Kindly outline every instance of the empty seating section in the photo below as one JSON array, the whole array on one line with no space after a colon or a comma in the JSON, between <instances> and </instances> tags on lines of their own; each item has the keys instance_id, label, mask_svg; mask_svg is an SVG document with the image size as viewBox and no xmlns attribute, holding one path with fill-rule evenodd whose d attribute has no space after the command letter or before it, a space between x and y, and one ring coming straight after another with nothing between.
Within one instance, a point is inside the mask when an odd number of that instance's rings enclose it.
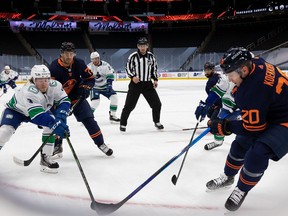
<instances>
[{"instance_id":1,"label":"empty seating section","mask_svg":"<svg viewBox=\"0 0 288 216\"><path fill-rule=\"evenodd\" d=\"M241 46L245 47L249 44L255 41L259 38L271 31L271 26L261 25L251 25L247 23L246 25L224 25L218 26L211 40L207 46L205 50L205 52L224 52L232 46Z\"/></svg>"},{"instance_id":2,"label":"empty seating section","mask_svg":"<svg viewBox=\"0 0 288 216\"><path fill-rule=\"evenodd\" d=\"M140 32L133 32L129 33L119 32L111 32L110 34L106 33L90 34L90 39L92 43L92 44L96 49L101 48L111 49L120 48L136 48L137 44L137 41L139 37L144 37L146 33Z\"/></svg>"},{"instance_id":3,"label":"empty seating section","mask_svg":"<svg viewBox=\"0 0 288 216\"><path fill-rule=\"evenodd\" d=\"M158 64L159 71L178 71L179 69L191 54L197 48L195 47L186 47L181 48L177 47L179 48L154 48L154 50L153 51L156 57Z\"/></svg>"},{"instance_id":4,"label":"empty seating section","mask_svg":"<svg viewBox=\"0 0 288 216\"><path fill-rule=\"evenodd\" d=\"M252 50L268 50L279 45L284 43L287 42L288 34L288 24L286 24L276 28L272 31L263 37L265 38L260 38L256 43L256 45L254 49Z\"/></svg>"},{"instance_id":5,"label":"empty seating section","mask_svg":"<svg viewBox=\"0 0 288 216\"><path fill-rule=\"evenodd\" d=\"M177 32L173 31L158 31L152 32L152 34L153 42L152 40L153 47L159 48L176 47L198 47L203 41L207 35L210 31L208 27L203 29L202 28L196 29L198 28L190 29L186 29L180 28Z\"/></svg>"},{"instance_id":6,"label":"empty seating section","mask_svg":"<svg viewBox=\"0 0 288 216\"><path fill-rule=\"evenodd\" d=\"M86 48L81 31L67 32L51 32L45 31L41 32L37 31L39 32L22 32L22 34L29 43L36 49L42 48L51 49L56 48L60 48L62 42L67 41L73 42L77 48L81 49L82 48Z\"/></svg>"},{"instance_id":7,"label":"empty seating section","mask_svg":"<svg viewBox=\"0 0 288 216\"><path fill-rule=\"evenodd\" d=\"M21 43L17 37L15 33L14 33L9 29L4 28L6 29L1 28L0 31L1 29L0 35L1 33L0 46L0 54L20 55L30 55L29 53Z\"/></svg>"},{"instance_id":8,"label":"empty seating section","mask_svg":"<svg viewBox=\"0 0 288 216\"><path fill-rule=\"evenodd\" d=\"M174 29L172 24L155 24L149 33L148 37L152 51L155 55L158 62L159 71L173 71L181 69L187 70L192 67L195 70L202 70L203 64L207 61L212 61L217 64L224 52L232 46L241 46L246 47L257 54L270 49L282 43L287 42L288 34L288 18L276 21L271 20L258 22L246 21L229 23L222 21L217 21L213 32L210 22L195 24L191 26L177 24ZM110 63L117 72L124 71L128 56L137 49L137 41L139 37L147 36L146 32L117 32L103 33L87 32L91 44L94 49L99 52L102 59ZM75 31L69 32L50 32L46 31L24 32L20 33L32 47L36 49L45 60L49 63L53 60L59 57L59 49L62 42L66 41L70 41L74 43L76 47L77 55L81 58L88 64L90 61L90 52L84 40L83 32L80 28ZM0 26L1 36L0 54L25 56L29 56L29 52L25 48L15 33L14 33L7 27ZM29 67L34 64L33 60L26 61L22 60ZM18 58L16 60L20 67L25 67ZM6 63L8 62L0 62L0 66ZM7 61L7 58L0 58L3 60ZM185 62L189 62L182 68ZM192 57L193 52L197 54ZM269 57L277 55L275 53ZM196 48L200 48L201 52Z\"/></svg>"},{"instance_id":9,"label":"empty seating section","mask_svg":"<svg viewBox=\"0 0 288 216\"><path fill-rule=\"evenodd\" d=\"M264 21L255 23L255 21L229 24L224 24L218 23L214 34L212 38L207 45L204 52L224 52L232 46L241 46L249 48L251 50L262 50L269 49L287 40L288 29L287 18L282 20L276 20Z\"/></svg>"}]
</instances>

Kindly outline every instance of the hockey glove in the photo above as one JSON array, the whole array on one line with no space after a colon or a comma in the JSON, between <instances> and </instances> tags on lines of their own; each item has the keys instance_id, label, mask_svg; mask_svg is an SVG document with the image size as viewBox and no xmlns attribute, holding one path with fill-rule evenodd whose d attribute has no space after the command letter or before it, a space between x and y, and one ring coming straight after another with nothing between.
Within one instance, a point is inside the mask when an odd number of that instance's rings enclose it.
<instances>
[{"instance_id":1,"label":"hockey glove","mask_svg":"<svg viewBox=\"0 0 288 216\"><path fill-rule=\"evenodd\" d=\"M67 119L68 113L66 110L56 110L55 118L58 119L59 119L64 123L66 124L67 123Z\"/></svg>"},{"instance_id":2,"label":"hockey glove","mask_svg":"<svg viewBox=\"0 0 288 216\"><path fill-rule=\"evenodd\" d=\"M229 120L225 119L219 119L217 118L215 119L207 121L209 122L207 123L211 130L210 131L211 133L215 135L219 135L224 136L231 135L231 132L228 130Z\"/></svg>"},{"instance_id":3,"label":"hockey glove","mask_svg":"<svg viewBox=\"0 0 288 216\"><path fill-rule=\"evenodd\" d=\"M200 122L204 120L206 116L207 111L210 106L209 106L204 102L201 100L199 103L199 104L196 109L195 114L197 121L200 117Z\"/></svg>"},{"instance_id":4,"label":"hockey glove","mask_svg":"<svg viewBox=\"0 0 288 216\"><path fill-rule=\"evenodd\" d=\"M65 136L65 132L69 137L70 135L69 127L63 122L63 121L59 119L55 119L55 120L48 124L49 127L53 132L55 134L62 138L66 137Z\"/></svg>"},{"instance_id":5,"label":"hockey glove","mask_svg":"<svg viewBox=\"0 0 288 216\"><path fill-rule=\"evenodd\" d=\"M88 96L89 98L91 87L92 86L86 85L82 84L84 85L80 85L78 91L78 93L79 99L81 95L81 100L83 100L87 98Z\"/></svg>"},{"instance_id":6,"label":"hockey glove","mask_svg":"<svg viewBox=\"0 0 288 216\"><path fill-rule=\"evenodd\" d=\"M6 86L4 86L3 91L5 93L7 93L7 89Z\"/></svg>"},{"instance_id":7,"label":"hockey glove","mask_svg":"<svg viewBox=\"0 0 288 216\"><path fill-rule=\"evenodd\" d=\"M211 115L215 116L216 118L217 114L216 117L214 113L214 112L218 107L218 106L213 105L211 106L207 109L207 117L210 118L213 116Z\"/></svg>"}]
</instances>

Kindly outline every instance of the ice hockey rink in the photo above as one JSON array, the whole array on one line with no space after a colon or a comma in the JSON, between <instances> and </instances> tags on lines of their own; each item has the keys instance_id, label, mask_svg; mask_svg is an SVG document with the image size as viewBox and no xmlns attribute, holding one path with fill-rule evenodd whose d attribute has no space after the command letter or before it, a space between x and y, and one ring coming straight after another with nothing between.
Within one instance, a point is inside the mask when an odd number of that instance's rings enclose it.
<instances>
[{"instance_id":1,"label":"ice hockey rink","mask_svg":"<svg viewBox=\"0 0 288 216\"><path fill-rule=\"evenodd\" d=\"M114 151L113 157L106 157L93 143L84 127L72 116L68 118L71 134L70 139L79 159L90 186L93 195L97 201L107 203L118 203L126 197L168 161L182 150L190 141L193 130L182 131L182 129L195 127L196 123L194 112L200 100L207 98L204 89L206 80L160 80L158 90L162 105L161 122L165 127L164 131L159 131L153 126L151 109L145 99L141 96L135 109L129 117L126 134L120 134L119 125L110 123L108 114L109 102L106 98L101 97L101 103L95 114L95 118L100 126L106 142ZM171 177L178 173L184 154L168 167L137 193L125 204L111 215L116 216L205 216L240 215L283 216L288 214L288 190L287 186L288 176L287 168L288 160L287 156L277 163L270 161L269 167L259 184L248 194L242 206L237 212L228 213L223 205L236 184L232 188L216 192L207 192L205 186L207 181L218 176L222 172L230 144L233 139L234 135L225 138L223 146L210 151L205 151L203 147L208 142L213 141L213 136L208 134L190 148L182 171L176 186L172 184ZM87 216L98 215L90 207L91 201L88 192L67 142L64 141L64 157L58 161L60 165L58 174L49 174L40 172L39 155L28 167L22 167L13 163L13 156L26 160L32 156L41 144L41 130L31 123L25 123L19 127L15 134L0 152L0 214L4 216L46 216L50 215L57 216ZM114 81L114 90L127 90L128 81ZM118 93L119 105L117 113L119 117L125 101L126 93ZM0 98L1 113L5 102L13 95L13 90L9 89L7 93ZM205 129L198 129L194 137L195 138ZM205 120L199 126L206 126Z\"/></svg>"}]
</instances>

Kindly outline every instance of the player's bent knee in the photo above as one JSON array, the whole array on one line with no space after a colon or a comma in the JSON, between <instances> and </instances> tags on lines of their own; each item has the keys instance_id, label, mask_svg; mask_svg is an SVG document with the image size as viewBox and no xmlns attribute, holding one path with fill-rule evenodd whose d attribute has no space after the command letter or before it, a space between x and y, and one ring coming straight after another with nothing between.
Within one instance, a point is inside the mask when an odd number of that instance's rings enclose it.
<instances>
[{"instance_id":1,"label":"player's bent knee","mask_svg":"<svg viewBox=\"0 0 288 216\"><path fill-rule=\"evenodd\" d=\"M5 143L9 141L12 135L14 134L15 130L12 126L8 125L2 125L0 128L0 146L2 146L3 147Z\"/></svg>"}]
</instances>

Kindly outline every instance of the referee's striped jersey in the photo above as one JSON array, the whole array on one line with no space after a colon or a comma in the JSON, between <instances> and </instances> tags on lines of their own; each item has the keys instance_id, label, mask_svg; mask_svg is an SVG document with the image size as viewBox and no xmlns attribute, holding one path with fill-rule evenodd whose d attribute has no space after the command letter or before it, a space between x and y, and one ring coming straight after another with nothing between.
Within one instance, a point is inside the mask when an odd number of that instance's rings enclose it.
<instances>
[{"instance_id":1,"label":"referee's striped jersey","mask_svg":"<svg viewBox=\"0 0 288 216\"><path fill-rule=\"evenodd\" d=\"M139 78L142 82L154 80L158 80L157 65L156 59L152 53L148 51L145 55L141 55L138 51L133 52L128 58L128 60L126 66L126 71L128 75L129 78L135 77L135 76Z\"/></svg>"}]
</instances>

